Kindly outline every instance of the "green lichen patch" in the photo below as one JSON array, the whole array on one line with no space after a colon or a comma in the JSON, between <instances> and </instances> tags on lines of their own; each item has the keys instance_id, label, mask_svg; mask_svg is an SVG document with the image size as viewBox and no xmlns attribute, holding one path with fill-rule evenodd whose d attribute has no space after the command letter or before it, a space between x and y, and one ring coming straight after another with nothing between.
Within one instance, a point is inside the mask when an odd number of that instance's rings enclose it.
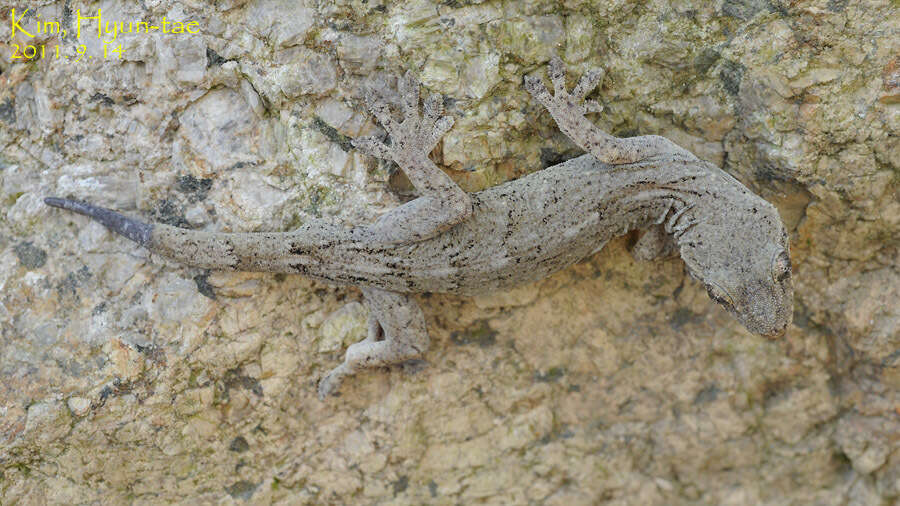
<instances>
[{"instance_id":1,"label":"green lichen patch","mask_svg":"<svg viewBox=\"0 0 900 506\"><path fill-rule=\"evenodd\" d=\"M233 483L225 488L225 490L232 498L239 499L246 501L250 499L260 484L242 480Z\"/></svg>"},{"instance_id":2,"label":"green lichen patch","mask_svg":"<svg viewBox=\"0 0 900 506\"><path fill-rule=\"evenodd\" d=\"M229 445L229 451L238 453L242 453L248 451L250 447L246 439L242 436L238 436L233 439Z\"/></svg>"},{"instance_id":3,"label":"green lichen patch","mask_svg":"<svg viewBox=\"0 0 900 506\"><path fill-rule=\"evenodd\" d=\"M488 322L482 321L478 326L462 331L453 332L451 335L451 341L456 344L461 345L467 345L474 344L482 348L492 346L496 343L496 339L498 332L490 328Z\"/></svg>"},{"instance_id":4,"label":"green lichen patch","mask_svg":"<svg viewBox=\"0 0 900 506\"><path fill-rule=\"evenodd\" d=\"M12 98L8 98L0 102L0 120L10 125L14 125L16 122L16 115L15 106L14 102Z\"/></svg>"},{"instance_id":5,"label":"green lichen patch","mask_svg":"<svg viewBox=\"0 0 900 506\"><path fill-rule=\"evenodd\" d=\"M178 178L176 188L179 192L189 194L192 201L201 201L205 200L211 188L212 188L213 180L209 178L197 178L191 175L185 175Z\"/></svg>"},{"instance_id":6,"label":"green lichen patch","mask_svg":"<svg viewBox=\"0 0 900 506\"><path fill-rule=\"evenodd\" d=\"M24 241L14 246L13 250L20 263L25 267L29 269L37 269L43 267L45 264L47 259L47 255L46 251L34 245L34 243L29 241Z\"/></svg>"}]
</instances>

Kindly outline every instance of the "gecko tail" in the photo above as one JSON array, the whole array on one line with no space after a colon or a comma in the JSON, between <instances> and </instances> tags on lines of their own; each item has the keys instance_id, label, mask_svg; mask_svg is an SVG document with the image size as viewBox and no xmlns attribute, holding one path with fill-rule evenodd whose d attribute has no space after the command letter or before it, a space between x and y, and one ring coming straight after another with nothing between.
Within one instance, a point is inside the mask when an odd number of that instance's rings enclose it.
<instances>
[{"instance_id":1,"label":"gecko tail","mask_svg":"<svg viewBox=\"0 0 900 506\"><path fill-rule=\"evenodd\" d=\"M44 199L45 204L51 206L75 212L92 218L111 230L143 246L147 246L150 242L153 225L138 221L111 210L86 203L67 199L49 197Z\"/></svg>"}]
</instances>

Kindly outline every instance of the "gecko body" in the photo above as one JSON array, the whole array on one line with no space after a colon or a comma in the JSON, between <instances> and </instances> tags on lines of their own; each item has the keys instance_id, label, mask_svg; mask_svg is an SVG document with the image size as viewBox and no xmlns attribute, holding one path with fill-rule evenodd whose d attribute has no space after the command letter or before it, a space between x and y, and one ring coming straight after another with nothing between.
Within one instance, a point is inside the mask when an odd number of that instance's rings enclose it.
<instances>
[{"instance_id":1,"label":"gecko body","mask_svg":"<svg viewBox=\"0 0 900 506\"><path fill-rule=\"evenodd\" d=\"M540 279L601 249L610 239L635 229L647 229L635 248L647 259L677 249L692 276L704 283L711 298L724 307L752 332L772 337L782 334L791 321L793 296L787 233L774 206L754 194L730 175L661 137L648 136L620 139L601 132L584 117L595 106L582 100L603 75L599 72L587 72L571 93L566 92L561 60L553 58L549 72L556 91L552 96L536 78L526 78L526 88L550 111L557 123L588 154L474 194L466 194L426 157L453 121L441 113L439 97L428 97L419 115L418 86L408 73L399 83L405 118L396 122L384 102L368 95L367 104L393 138L390 147L373 138L357 139L353 144L369 154L396 161L423 196L389 212L370 225L349 228L317 219L289 233L212 233L138 222L109 210L70 200L47 198L47 204L85 214L155 252L193 266L217 269L294 273L333 283L360 286L371 310L367 338L349 347L344 362L319 381L320 396L335 392L343 378L363 368L392 364L419 356L428 348L428 338L421 310L409 294L430 292L472 295Z\"/></svg>"}]
</instances>

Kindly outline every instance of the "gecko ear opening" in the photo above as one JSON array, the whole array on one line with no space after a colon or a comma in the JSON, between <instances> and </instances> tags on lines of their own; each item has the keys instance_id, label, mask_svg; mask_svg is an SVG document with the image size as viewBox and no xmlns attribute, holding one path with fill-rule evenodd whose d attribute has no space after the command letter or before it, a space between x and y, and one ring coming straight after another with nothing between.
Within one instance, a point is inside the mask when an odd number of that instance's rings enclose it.
<instances>
[{"instance_id":1,"label":"gecko ear opening","mask_svg":"<svg viewBox=\"0 0 900 506\"><path fill-rule=\"evenodd\" d=\"M732 297L722 288L718 285L710 282L705 284L708 295L712 300L729 310L734 310L734 302Z\"/></svg>"},{"instance_id":2,"label":"gecko ear opening","mask_svg":"<svg viewBox=\"0 0 900 506\"><path fill-rule=\"evenodd\" d=\"M790 257L786 251L782 250L773 258L772 265L772 271L773 279L777 282L783 282L791 277L792 267Z\"/></svg>"}]
</instances>

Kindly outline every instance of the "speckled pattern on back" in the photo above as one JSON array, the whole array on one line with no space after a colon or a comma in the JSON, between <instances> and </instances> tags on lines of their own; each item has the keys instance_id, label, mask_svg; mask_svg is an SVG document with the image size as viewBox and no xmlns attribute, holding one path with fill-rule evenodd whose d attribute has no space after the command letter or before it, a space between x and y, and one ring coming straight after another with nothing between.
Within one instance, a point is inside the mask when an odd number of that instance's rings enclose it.
<instances>
[{"instance_id":1,"label":"speckled pattern on back","mask_svg":"<svg viewBox=\"0 0 900 506\"><path fill-rule=\"evenodd\" d=\"M584 115L600 108L584 98L602 79L603 71L586 72L571 93L567 91L562 61L554 56L549 67L553 95L538 78L525 78L525 88L550 112L562 131L589 154L478 193L468 195L427 157L454 121L443 113L439 95L425 98L421 113L418 85L409 73L399 80L403 119L397 120L383 101L369 92L366 102L391 137L390 145L374 138L356 139L353 145L368 154L397 162L422 196L387 213L371 225L350 228L322 221L313 221L290 233L207 233L158 224L147 225L92 205L50 198L46 203L86 214L154 251L189 265L218 269L295 273L330 282L361 287L371 310L368 338L349 347L344 362L319 381L320 397L336 392L343 378L364 368L390 365L422 355L429 343L422 312L409 293L436 292L474 294L540 279L601 249L609 239L635 229L648 229L636 247L635 256L647 260L677 249L693 277L705 284L710 297L734 315L749 331L772 337L783 333L792 320L793 301L788 236L776 209L725 172L660 136L616 138L596 128Z\"/></svg>"}]
</instances>

